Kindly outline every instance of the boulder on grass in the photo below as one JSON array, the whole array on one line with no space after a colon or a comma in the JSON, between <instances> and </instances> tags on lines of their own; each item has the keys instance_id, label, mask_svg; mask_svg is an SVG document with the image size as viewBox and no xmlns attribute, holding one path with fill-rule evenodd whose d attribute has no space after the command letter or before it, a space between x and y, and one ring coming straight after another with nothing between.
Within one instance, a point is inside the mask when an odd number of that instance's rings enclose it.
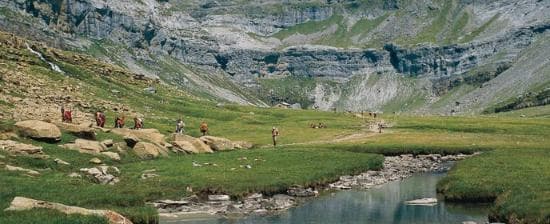
<instances>
[{"instance_id":1,"label":"boulder on grass","mask_svg":"<svg viewBox=\"0 0 550 224\"><path fill-rule=\"evenodd\" d=\"M172 144L173 145L175 150L179 150L184 151L190 153L213 153L213 150L206 144L201 140L188 135L180 134L175 134L171 136L173 141Z\"/></svg>"},{"instance_id":2,"label":"boulder on grass","mask_svg":"<svg viewBox=\"0 0 550 224\"><path fill-rule=\"evenodd\" d=\"M162 155L162 156L166 156L167 152L162 148L154 144L146 142L138 142L133 148L134 153L139 157L143 159L151 159L156 158Z\"/></svg>"},{"instance_id":3,"label":"boulder on grass","mask_svg":"<svg viewBox=\"0 0 550 224\"><path fill-rule=\"evenodd\" d=\"M155 143L161 146L164 146L166 142L165 141L165 136L162 134L156 129L142 129L136 130L124 128L115 128L111 130L112 133L123 136L131 136L150 142Z\"/></svg>"},{"instance_id":4,"label":"boulder on grass","mask_svg":"<svg viewBox=\"0 0 550 224\"><path fill-rule=\"evenodd\" d=\"M234 147L233 142L232 142L228 139L219 137L209 136L204 136L200 137L201 142L202 141L206 144L210 146L213 150L218 151L230 150L234 149Z\"/></svg>"},{"instance_id":5,"label":"boulder on grass","mask_svg":"<svg viewBox=\"0 0 550 224\"><path fill-rule=\"evenodd\" d=\"M28 144L20 143L15 141L9 140L0 140L0 151L7 151L8 153L17 154L33 155L34 154L43 154L42 147Z\"/></svg>"},{"instance_id":6,"label":"boulder on grass","mask_svg":"<svg viewBox=\"0 0 550 224\"><path fill-rule=\"evenodd\" d=\"M210 147L198 139L196 139L192 141L176 141L172 142L173 148L174 151L179 152L177 151L182 151L186 153L196 154L203 153L213 153L213 152Z\"/></svg>"},{"instance_id":7,"label":"boulder on grass","mask_svg":"<svg viewBox=\"0 0 550 224\"><path fill-rule=\"evenodd\" d=\"M95 140L96 138L96 134L94 129L84 125L78 125L70 123L56 123L56 125L60 128L77 137L90 140Z\"/></svg>"},{"instance_id":8,"label":"boulder on grass","mask_svg":"<svg viewBox=\"0 0 550 224\"><path fill-rule=\"evenodd\" d=\"M77 150L82 153L93 154L98 154L105 150L104 146L100 143L96 141L94 141L83 139L77 139L76 138L75 143L71 143L63 145L61 146L68 149Z\"/></svg>"},{"instance_id":9,"label":"boulder on grass","mask_svg":"<svg viewBox=\"0 0 550 224\"><path fill-rule=\"evenodd\" d=\"M15 126L20 136L25 137L29 137L38 140L50 142L56 142L61 140L61 132L59 128L53 124L42 121L36 120L28 120L24 121L16 122Z\"/></svg>"},{"instance_id":10,"label":"boulder on grass","mask_svg":"<svg viewBox=\"0 0 550 224\"><path fill-rule=\"evenodd\" d=\"M120 155L118 153L112 152L102 152L101 154L105 156L110 158L111 159L115 161L120 161L121 159Z\"/></svg>"},{"instance_id":11,"label":"boulder on grass","mask_svg":"<svg viewBox=\"0 0 550 224\"><path fill-rule=\"evenodd\" d=\"M101 144L102 144L107 148L112 147L114 143L112 139L108 139L101 142Z\"/></svg>"},{"instance_id":12,"label":"boulder on grass","mask_svg":"<svg viewBox=\"0 0 550 224\"><path fill-rule=\"evenodd\" d=\"M62 204L36 200L28 198L20 197L15 197L8 208L4 211L23 211L37 209L51 209L56 210L65 214L94 215L104 217L108 220L109 224L132 224L132 222L128 219L116 212L109 210L94 210L78 207L73 206L69 206Z\"/></svg>"}]
</instances>

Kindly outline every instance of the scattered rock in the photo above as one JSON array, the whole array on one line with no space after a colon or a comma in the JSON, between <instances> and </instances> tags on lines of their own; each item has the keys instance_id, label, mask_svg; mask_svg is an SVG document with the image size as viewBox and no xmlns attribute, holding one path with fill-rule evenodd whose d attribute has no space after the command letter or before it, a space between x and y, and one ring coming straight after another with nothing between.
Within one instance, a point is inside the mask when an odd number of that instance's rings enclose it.
<instances>
[{"instance_id":1,"label":"scattered rock","mask_svg":"<svg viewBox=\"0 0 550 224\"><path fill-rule=\"evenodd\" d=\"M318 191L314 190L310 188L305 189L301 186L292 186L287 190L287 194L291 196L300 197L314 197L318 195L319 194Z\"/></svg>"},{"instance_id":2,"label":"scattered rock","mask_svg":"<svg viewBox=\"0 0 550 224\"><path fill-rule=\"evenodd\" d=\"M11 171L25 172L26 173L29 175L33 176L37 176L41 174L37 171L29 169L13 166L7 165L5 166L6 170Z\"/></svg>"},{"instance_id":3,"label":"scattered rock","mask_svg":"<svg viewBox=\"0 0 550 224\"><path fill-rule=\"evenodd\" d=\"M129 149L126 142L116 142L118 143L114 143L112 147L115 150L119 153L126 154L128 149Z\"/></svg>"},{"instance_id":4,"label":"scattered rock","mask_svg":"<svg viewBox=\"0 0 550 224\"><path fill-rule=\"evenodd\" d=\"M120 172L117 167L103 166L98 166L100 167L88 168L84 168L80 169L80 171L85 173L91 177L96 183L103 184L108 184L113 185L119 182L119 179L114 175L112 174L119 174Z\"/></svg>"},{"instance_id":5,"label":"scattered rock","mask_svg":"<svg viewBox=\"0 0 550 224\"><path fill-rule=\"evenodd\" d=\"M166 156L168 154L165 150L154 144L145 142L138 142L133 148L133 152L139 157L143 159L151 159L156 158L162 155Z\"/></svg>"},{"instance_id":6,"label":"scattered rock","mask_svg":"<svg viewBox=\"0 0 550 224\"><path fill-rule=\"evenodd\" d=\"M107 148L112 147L114 143L112 139L108 139L101 142L101 144Z\"/></svg>"},{"instance_id":7,"label":"scattered rock","mask_svg":"<svg viewBox=\"0 0 550 224\"><path fill-rule=\"evenodd\" d=\"M15 197L8 208L4 211L23 211L35 209L52 209L67 214L93 215L100 216L107 218L109 224L132 224L132 222L128 219L116 212L109 210L92 210L73 206L69 206L62 204L36 200L28 198L20 197Z\"/></svg>"},{"instance_id":8,"label":"scattered rock","mask_svg":"<svg viewBox=\"0 0 550 224\"><path fill-rule=\"evenodd\" d=\"M295 204L295 199L292 197L288 195L282 194L278 194L273 196L272 200L267 202L266 208L272 210L282 210L287 209L291 207Z\"/></svg>"},{"instance_id":9,"label":"scattered rock","mask_svg":"<svg viewBox=\"0 0 550 224\"><path fill-rule=\"evenodd\" d=\"M75 178L79 178L83 177L79 174L74 172L72 174L71 172L68 176L68 177Z\"/></svg>"},{"instance_id":10,"label":"scattered rock","mask_svg":"<svg viewBox=\"0 0 550 224\"><path fill-rule=\"evenodd\" d=\"M43 154L42 147L21 143L15 141L9 140L0 140L0 150L5 151L9 153L16 154L24 154L28 155L37 154Z\"/></svg>"},{"instance_id":11,"label":"scattered rock","mask_svg":"<svg viewBox=\"0 0 550 224\"><path fill-rule=\"evenodd\" d=\"M202 141L209 146L210 146L210 148L216 151L230 150L234 149L234 146L232 142L228 139L223 138L219 137L209 136L204 136L200 137L201 142Z\"/></svg>"},{"instance_id":12,"label":"scattered rock","mask_svg":"<svg viewBox=\"0 0 550 224\"><path fill-rule=\"evenodd\" d=\"M56 142L61 140L61 132L59 128L53 124L42 121L36 120L28 120L24 121L16 122L15 126L17 129L19 134L23 137L29 137L37 140L49 142Z\"/></svg>"},{"instance_id":13,"label":"scattered rock","mask_svg":"<svg viewBox=\"0 0 550 224\"><path fill-rule=\"evenodd\" d=\"M118 153L112 152L101 152L102 155L106 156L115 161L120 161L121 159L120 155Z\"/></svg>"},{"instance_id":14,"label":"scattered rock","mask_svg":"<svg viewBox=\"0 0 550 224\"><path fill-rule=\"evenodd\" d=\"M228 195L208 195L208 200L211 201L228 201L230 200L230 196Z\"/></svg>"},{"instance_id":15,"label":"scattered rock","mask_svg":"<svg viewBox=\"0 0 550 224\"><path fill-rule=\"evenodd\" d=\"M154 169L151 170L146 170L142 172L141 179L147 179L157 177L160 175L153 173L157 171Z\"/></svg>"},{"instance_id":16,"label":"scattered rock","mask_svg":"<svg viewBox=\"0 0 550 224\"><path fill-rule=\"evenodd\" d=\"M53 160L55 161L54 162L61 165L69 165L71 164L58 158L57 158Z\"/></svg>"},{"instance_id":17,"label":"scattered rock","mask_svg":"<svg viewBox=\"0 0 550 224\"><path fill-rule=\"evenodd\" d=\"M188 205L191 203L189 201L181 200L177 201L171 200L161 200L154 203L155 207L164 209L175 208Z\"/></svg>"},{"instance_id":18,"label":"scattered rock","mask_svg":"<svg viewBox=\"0 0 550 224\"><path fill-rule=\"evenodd\" d=\"M93 159L89 160L90 163L95 164L100 164L103 162L98 158L91 158Z\"/></svg>"}]
</instances>

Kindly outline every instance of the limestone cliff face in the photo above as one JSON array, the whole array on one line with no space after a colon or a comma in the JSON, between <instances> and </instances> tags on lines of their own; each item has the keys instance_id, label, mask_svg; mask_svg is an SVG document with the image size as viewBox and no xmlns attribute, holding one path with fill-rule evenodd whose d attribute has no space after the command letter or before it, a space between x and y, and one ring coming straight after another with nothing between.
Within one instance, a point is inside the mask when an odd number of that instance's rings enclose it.
<instances>
[{"instance_id":1,"label":"limestone cliff face","mask_svg":"<svg viewBox=\"0 0 550 224\"><path fill-rule=\"evenodd\" d=\"M450 91L451 87L440 84L442 80L456 80L475 68L498 63L513 64L520 54L545 33L550 26L549 2L533 0L441 1L434 0L398 1L373 1L369 4L343 1L290 1L283 3L276 1L191 1L123 0L117 1L93 0L0 0L4 19L0 24L0 29L15 32L70 48L86 48L91 44L86 40L106 40L129 49L122 62L132 69L171 80L179 76L154 71L161 57L170 57L180 63L194 67L206 73L223 74L233 82L246 87L235 92L252 92L261 87L261 79L280 79L286 77L304 77L327 80L338 83L330 86L317 81L317 87L307 91L312 103L326 109L334 107L353 110L382 110L407 95L416 94L422 97L425 105L435 102L442 92ZM371 82L373 75L388 76L376 80L387 80L388 86ZM414 78L412 86L400 79ZM218 97L235 99L236 93L226 97L223 93ZM247 101L237 97L240 104ZM195 84L206 83L195 79Z\"/></svg>"}]
</instances>

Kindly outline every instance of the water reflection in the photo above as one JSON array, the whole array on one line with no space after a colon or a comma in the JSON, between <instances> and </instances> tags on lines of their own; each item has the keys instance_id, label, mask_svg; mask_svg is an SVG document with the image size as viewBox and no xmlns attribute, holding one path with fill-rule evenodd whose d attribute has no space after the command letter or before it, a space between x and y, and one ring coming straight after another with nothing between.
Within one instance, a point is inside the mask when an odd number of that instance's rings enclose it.
<instances>
[{"instance_id":1,"label":"water reflection","mask_svg":"<svg viewBox=\"0 0 550 224\"><path fill-rule=\"evenodd\" d=\"M344 191L325 195L310 201L301 206L280 214L272 216L252 216L239 219L211 218L206 218L190 220L162 220L163 223L192 224L209 224L224 223L247 224L276 223L280 224L301 223L350 223L381 223L402 224L459 223L466 221L473 221L484 224L487 220L487 207L478 205L446 205L443 201L434 206L418 206L404 205L404 201L427 197L436 197L435 187L438 180L442 178L445 174L423 174L398 182L393 182L376 189L364 191Z\"/></svg>"}]
</instances>

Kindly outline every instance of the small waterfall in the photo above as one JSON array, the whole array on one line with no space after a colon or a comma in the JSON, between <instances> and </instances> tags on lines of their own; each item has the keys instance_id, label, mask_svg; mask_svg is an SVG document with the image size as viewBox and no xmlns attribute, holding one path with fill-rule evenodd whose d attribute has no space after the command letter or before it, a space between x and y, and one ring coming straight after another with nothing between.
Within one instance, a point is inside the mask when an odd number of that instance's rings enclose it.
<instances>
[{"instance_id":1,"label":"small waterfall","mask_svg":"<svg viewBox=\"0 0 550 224\"><path fill-rule=\"evenodd\" d=\"M29 43L25 43L28 50L32 52L32 53L36 55L43 61L49 64L52 70L58 72L62 74L65 74L65 72L60 69L59 66L53 63L48 61L43 57L41 53L34 50L27 44Z\"/></svg>"}]
</instances>

